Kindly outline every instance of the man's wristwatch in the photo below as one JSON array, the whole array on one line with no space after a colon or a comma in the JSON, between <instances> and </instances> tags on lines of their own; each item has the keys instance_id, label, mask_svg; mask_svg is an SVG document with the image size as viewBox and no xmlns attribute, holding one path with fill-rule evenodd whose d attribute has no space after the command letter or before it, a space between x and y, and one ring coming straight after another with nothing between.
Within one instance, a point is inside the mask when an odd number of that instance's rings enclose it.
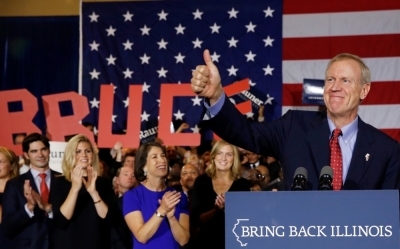
<instances>
[{"instance_id":1,"label":"man's wristwatch","mask_svg":"<svg viewBox=\"0 0 400 249\"><path fill-rule=\"evenodd\" d=\"M160 213L156 211L155 213L157 217L162 218L166 217L164 216L166 215L163 215Z\"/></svg>"}]
</instances>

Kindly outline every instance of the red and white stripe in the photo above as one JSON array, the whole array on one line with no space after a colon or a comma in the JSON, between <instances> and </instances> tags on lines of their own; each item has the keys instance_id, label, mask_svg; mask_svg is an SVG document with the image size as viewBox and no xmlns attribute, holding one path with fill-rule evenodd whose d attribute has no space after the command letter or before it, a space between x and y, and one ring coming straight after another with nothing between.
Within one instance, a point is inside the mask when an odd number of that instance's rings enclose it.
<instances>
[{"instance_id":1,"label":"red and white stripe","mask_svg":"<svg viewBox=\"0 0 400 249\"><path fill-rule=\"evenodd\" d=\"M372 83L371 91L360 107L359 114L364 121L380 129L400 141L400 0L375 1L357 0L350 1L344 0L337 1L295 0L284 0L283 29L283 114L289 109L317 110L317 106L307 106L301 104L302 90L302 83L304 78L317 79L324 79L327 62L337 54L345 52L355 54L362 57L371 71Z\"/></svg>"}]
</instances>

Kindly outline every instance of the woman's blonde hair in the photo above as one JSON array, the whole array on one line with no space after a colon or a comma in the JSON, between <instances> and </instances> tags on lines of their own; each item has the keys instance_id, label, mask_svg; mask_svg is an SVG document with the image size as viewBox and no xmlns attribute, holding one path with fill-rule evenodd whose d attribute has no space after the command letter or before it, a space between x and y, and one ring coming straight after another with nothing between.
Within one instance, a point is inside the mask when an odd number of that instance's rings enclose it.
<instances>
[{"instance_id":1,"label":"woman's blonde hair","mask_svg":"<svg viewBox=\"0 0 400 249\"><path fill-rule=\"evenodd\" d=\"M11 168L10 175L10 179L15 177L19 175L19 160L15 153L11 150L5 147L0 147L0 153L1 153L6 157L10 164Z\"/></svg>"},{"instance_id":2,"label":"woman's blonde hair","mask_svg":"<svg viewBox=\"0 0 400 249\"><path fill-rule=\"evenodd\" d=\"M67 144L62 162L62 167L63 173L65 177L68 181L71 181L71 171L76 165L76 150L78 146L79 143L86 143L90 145L90 149L92 150L92 166L94 170L98 173L99 173L99 158L95 148L91 142L85 135L79 134L70 139Z\"/></svg>"},{"instance_id":3,"label":"woman's blonde hair","mask_svg":"<svg viewBox=\"0 0 400 249\"><path fill-rule=\"evenodd\" d=\"M221 150L221 148L227 145L231 146L233 150L233 164L231 168L230 169L231 177L234 181L235 180L240 178L240 171L241 165L239 157L239 152L236 146L233 145L223 140L218 140L214 145L211 151L210 158L211 158L211 162L210 166L206 169L206 174L210 177L214 179L216 175L216 171L215 158L220 150Z\"/></svg>"}]
</instances>

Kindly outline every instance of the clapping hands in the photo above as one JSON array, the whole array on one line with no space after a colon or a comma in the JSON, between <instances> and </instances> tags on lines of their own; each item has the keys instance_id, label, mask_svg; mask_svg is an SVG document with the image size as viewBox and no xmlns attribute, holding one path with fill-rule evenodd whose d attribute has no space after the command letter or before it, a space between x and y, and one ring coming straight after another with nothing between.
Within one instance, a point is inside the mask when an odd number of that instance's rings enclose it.
<instances>
[{"instance_id":1,"label":"clapping hands","mask_svg":"<svg viewBox=\"0 0 400 249\"><path fill-rule=\"evenodd\" d=\"M219 194L221 195L217 195L215 202L215 206L219 209L223 210L225 207L225 195L223 194Z\"/></svg>"},{"instance_id":2,"label":"clapping hands","mask_svg":"<svg viewBox=\"0 0 400 249\"><path fill-rule=\"evenodd\" d=\"M81 165L77 165L71 172L71 176L72 188L78 191L81 189L82 185L83 184L88 192L92 193L96 191L96 187L95 183L97 178L97 173L95 170L94 171L92 166L87 166L86 170L87 176L87 181L84 177L85 170L84 169Z\"/></svg>"},{"instance_id":3,"label":"clapping hands","mask_svg":"<svg viewBox=\"0 0 400 249\"><path fill-rule=\"evenodd\" d=\"M176 205L180 202L181 194L180 192L174 191L167 191L163 196L161 200L159 200L160 206L161 209L164 210L165 214L166 214L168 219L172 218L174 215Z\"/></svg>"}]
</instances>

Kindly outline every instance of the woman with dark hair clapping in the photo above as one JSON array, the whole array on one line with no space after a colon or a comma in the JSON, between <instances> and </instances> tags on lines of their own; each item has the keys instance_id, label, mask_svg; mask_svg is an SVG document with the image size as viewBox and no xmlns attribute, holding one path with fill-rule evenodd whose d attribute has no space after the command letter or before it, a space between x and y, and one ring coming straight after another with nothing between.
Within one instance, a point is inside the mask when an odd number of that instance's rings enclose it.
<instances>
[{"instance_id":1,"label":"woman with dark hair clapping","mask_svg":"<svg viewBox=\"0 0 400 249\"><path fill-rule=\"evenodd\" d=\"M133 234L135 249L149 248L177 249L187 243L189 238L189 227L188 204L187 199L184 194L168 187L165 182L168 172L168 165L165 148L156 142L149 142L141 146L137 152L135 160L135 176L141 185L125 193L123 197L123 214L128 225Z\"/></svg>"}]
</instances>

